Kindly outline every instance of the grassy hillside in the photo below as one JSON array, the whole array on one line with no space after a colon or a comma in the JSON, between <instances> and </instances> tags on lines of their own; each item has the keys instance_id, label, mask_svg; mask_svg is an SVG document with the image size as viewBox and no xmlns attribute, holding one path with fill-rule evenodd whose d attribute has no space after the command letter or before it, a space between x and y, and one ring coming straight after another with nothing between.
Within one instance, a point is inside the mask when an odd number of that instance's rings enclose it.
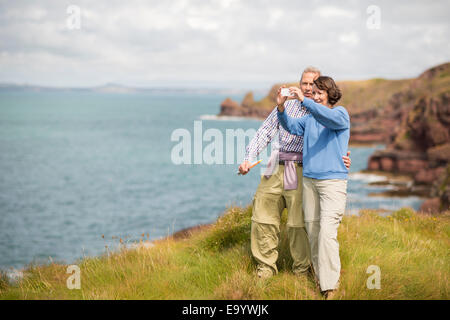
<instances>
[{"instance_id":1,"label":"grassy hillside","mask_svg":"<svg viewBox=\"0 0 450 320\"><path fill-rule=\"evenodd\" d=\"M358 81L342 81L337 83L343 94L342 98L339 103L347 108L351 113L356 113L369 110L375 108L381 108L385 107L392 96L396 93L405 90L411 83L413 79L396 80L379 79L374 79Z\"/></svg>"},{"instance_id":2,"label":"grassy hillside","mask_svg":"<svg viewBox=\"0 0 450 320\"><path fill-rule=\"evenodd\" d=\"M282 228L279 261L280 273L269 280L260 281L255 278L254 266L249 249L249 239L251 208L244 208L231 208L213 225L194 232L191 237L179 240L171 238L156 242L154 246L141 246L136 249L123 248L117 252L94 258L86 258L78 262L81 272L81 290L70 290L65 286L68 276L65 265L53 263L49 265L29 267L23 280L18 285L8 285L4 277L0 282L0 299L321 299L320 293L316 291L311 279L304 276L295 276L288 270L291 264L285 230ZM420 215L409 209L401 209L389 217L382 217L373 212L363 211L360 216L345 216L339 230L340 251L342 264L341 287L336 299L449 299L450 251L450 212L435 217ZM366 282L369 276L366 272L369 265L378 265L381 270L381 289L367 289ZM282 220L286 221L285 211Z\"/></svg>"}]
</instances>

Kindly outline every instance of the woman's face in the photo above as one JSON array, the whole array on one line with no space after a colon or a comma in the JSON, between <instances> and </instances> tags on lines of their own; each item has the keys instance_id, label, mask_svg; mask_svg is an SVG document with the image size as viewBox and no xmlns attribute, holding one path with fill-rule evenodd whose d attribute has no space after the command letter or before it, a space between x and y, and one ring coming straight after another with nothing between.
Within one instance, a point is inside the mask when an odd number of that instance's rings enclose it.
<instances>
[{"instance_id":1,"label":"woman's face","mask_svg":"<svg viewBox=\"0 0 450 320\"><path fill-rule=\"evenodd\" d=\"M326 91L324 90L320 90L314 83L312 90L313 100L317 103L324 105L328 105L328 95Z\"/></svg>"}]
</instances>

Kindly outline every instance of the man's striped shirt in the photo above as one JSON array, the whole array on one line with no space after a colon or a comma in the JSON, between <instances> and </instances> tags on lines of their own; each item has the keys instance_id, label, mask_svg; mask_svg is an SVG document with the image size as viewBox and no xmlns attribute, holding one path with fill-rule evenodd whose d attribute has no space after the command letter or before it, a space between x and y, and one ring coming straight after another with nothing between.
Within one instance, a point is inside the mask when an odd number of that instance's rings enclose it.
<instances>
[{"instance_id":1,"label":"man's striped shirt","mask_svg":"<svg viewBox=\"0 0 450 320\"><path fill-rule=\"evenodd\" d=\"M277 113L277 107L276 107L264 121L247 147L244 160L252 162L256 159L261 152L273 139L276 134L279 133L279 151L286 152L298 152L302 153L303 149L303 136L292 135L281 126L278 120ZM306 108L302 106L300 101L295 99L291 100L287 100L284 105L285 107L285 111L290 117L300 118L310 113Z\"/></svg>"}]
</instances>

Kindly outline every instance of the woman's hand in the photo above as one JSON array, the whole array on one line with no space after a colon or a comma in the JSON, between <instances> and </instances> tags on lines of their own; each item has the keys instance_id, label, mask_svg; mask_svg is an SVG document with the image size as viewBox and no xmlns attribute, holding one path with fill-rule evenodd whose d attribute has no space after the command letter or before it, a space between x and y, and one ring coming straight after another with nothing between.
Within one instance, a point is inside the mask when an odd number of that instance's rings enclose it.
<instances>
[{"instance_id":1,"label":"woman's hand","mask_svg":"<svg viewBox=\"0 0 450 320\"><path fill-rule=\"evenodd\" d=\"M300 88L296 87L290 87L289 89L291 94L293 94L293 98L294 98L303 102L304 98L304 97L303 93Z\"/></svg>"},{"instance_id":2,"label":"woman's hand","mask_svg":"<svg viewBox=\"0 0 450 320\"><path fill-rule=\"evenodd\" d=\"M278 89L277 94L277 100L276 98L278 110L279 112L283 112L284 110L284 103L286 102L287 98L286 96L282 96L281 93L281 89L286 88L286 87L287 86L283 85Z\"/></svg>"},{"instance_id":3,"label":"woman's hand","mask_svg":"<svg viewBox=\"0 0 450 320\"><path fill-rule=\"evenodd\" d=\"M351 165L351 161L350 156L349 158L351 152L349 150L347 153L347 156L343 156L342 159L343 157L344 165L346 166L347 170L349 170Z\"/></svg>"}]
</instances>

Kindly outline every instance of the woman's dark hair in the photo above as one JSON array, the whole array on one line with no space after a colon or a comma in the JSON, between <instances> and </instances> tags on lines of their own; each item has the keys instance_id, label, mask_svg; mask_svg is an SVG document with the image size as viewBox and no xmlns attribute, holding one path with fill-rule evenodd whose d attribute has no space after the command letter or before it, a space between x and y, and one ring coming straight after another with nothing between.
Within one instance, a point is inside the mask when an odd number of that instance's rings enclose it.
<instances>
[{"instance_id":1,"label":"woman's dark hair","mask_svg":"<svg viewBox=\"0 0 450 320\"><path fill-rule=\"evenodd\" d=\"M327 92L328 96L328 101L331 105L335 105L339 100L342 96L342 94L340 90L332 78L327 76L319 76L314 82L314 83L320 90L324 90Z\"/></svg>"}]
</instances>

